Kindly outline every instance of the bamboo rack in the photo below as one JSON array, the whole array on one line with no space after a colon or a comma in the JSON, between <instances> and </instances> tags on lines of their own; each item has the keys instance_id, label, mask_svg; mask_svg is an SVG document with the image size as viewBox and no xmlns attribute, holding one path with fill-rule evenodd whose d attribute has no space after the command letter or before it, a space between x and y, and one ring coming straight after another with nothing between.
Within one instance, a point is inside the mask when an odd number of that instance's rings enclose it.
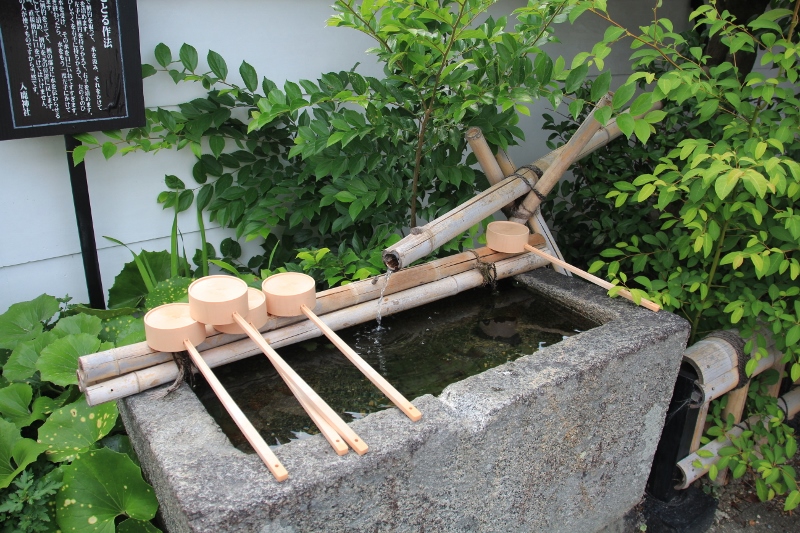
<instances>
[{"instance_id":1,"label":"bamboo rack","mask_svg":"<svg viewBox=\"0 0 800 533\"><path fill-rule=\"evenodd\" d=\"M385 288L384 297L418 285L428 283L472 269L477 265L478 261L493 263L515 255L496 252L485 247L436 260L392 274L388 287L385 274L320 292L314 310L315 314L322 315L361 303L376 300ZM83 389L97 382L173 360L171 354L152 350L145 342L134 344L80 357L78 363L79 386ZM206 341L198 346L198 350L203 351L246 338L245 334L222 334L209 326ZM265 332L304 321L305 317L280 317L270 316L267 324L259 330Z\"/></svg>"},{"instance_id":2,"label":"bamboo rack","mask_svg":"<svg viewBox=\"0 0 800 533\"><path fill-rule=\"evenodd\" d=\"M528 170L511 176L492 186L485 191L424 226L412 228L411 233L391 247L384 250L382 256L387 268L392 271L397 271L425 256L516 199L531 192L533 171ZM550 188L560 176L573 162L608 142L599 141L597 147L586 149L594 135L601 134L600 139L607 138L607 132L599 132L601 125L595 120L593 110L570 141L550 159L545 174ZM606 95L594 110L610 102L610 97ZM539 188L546 193L550 189ZM522 222L527 222L527 215Z\"/></svg>"},{"instance_id":3,"label":"bamboo rack","mask_svg":"<svg viewBox=\"0 0 800 533\"><path fill-rule=\"evenodd\" d=\"M483 273L474 269L450 276L422 285L414 286L384 297L381 301L381 313L386 316L435 301L481 285L484 281ZM175 363L171 360L138 370L86 387L85 395L88 405L94 405L118 399L174 381L179 373ZM202 354L205 361L212 368L262 353L260 349L248 338L206 349ZM330 329L337 330L375 319L378 313L378 307L374 301L368 301L331 312L322 317ZM271 346L276 348L318 337L323 333L306 319L301 322L266 332L262 336ZM498 280L547 265L546 261L533 254L503 254L507 258L498 260L495 264Z\"/></svg>"}]
</instances>

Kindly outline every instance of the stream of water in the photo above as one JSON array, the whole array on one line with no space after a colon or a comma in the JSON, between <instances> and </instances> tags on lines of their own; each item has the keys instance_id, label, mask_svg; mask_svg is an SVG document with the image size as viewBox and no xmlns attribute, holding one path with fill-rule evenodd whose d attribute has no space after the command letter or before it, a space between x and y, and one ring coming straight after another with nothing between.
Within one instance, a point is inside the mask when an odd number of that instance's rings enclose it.
<instances>
[{"instance_id":1,"label":"stream of water","mask_svg":"<svg viewBox=\"0 0 800 533\"><path fill-rule=\"evenodd\" d=\"M499 293L493 296L490 289L479 288L433 303L383 318L379 328L372 322L337 332L349 345L411 401L424 394L438 395L448 385L558 342L563 338L598 325L562 310L506 280L498 285ZM269 444L275 445L314 434L318 431L264 355L253 357L214 369L224 386ZM278 349L282 356L309 385L346 421L362 417L378 410L395 407L334 347L324 337ZM252 453L248 444L207 385L201 380L195 392L236 447Z\"/></svg>"}]
</instances>

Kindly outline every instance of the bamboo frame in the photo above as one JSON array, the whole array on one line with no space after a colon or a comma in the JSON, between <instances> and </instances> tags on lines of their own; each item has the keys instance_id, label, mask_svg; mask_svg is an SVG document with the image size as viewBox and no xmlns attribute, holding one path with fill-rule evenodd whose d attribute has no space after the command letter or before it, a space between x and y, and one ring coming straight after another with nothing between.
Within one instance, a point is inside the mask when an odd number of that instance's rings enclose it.
<instances>
[{"instance_id":1,"label":"bamboo frame","mask_svg":"<svg viewBox=\"0 0 800 533\"><path fill-rule=\"evenodd\" d=\"M376 300L384 290L384 297L421 284L433 282L474 268L479 261L493 263L510 257L515 254L497 253L486 246L405 269L392 275L390 285L386 285L386 275L381 275L317 293L317 302L314 310L316 314L323 315L364 302ZM78 372L79 384L82 390L98 382L173 360L171 353L156 351L149 347L146 342L142 342L80 357L78 361ZM208 325L206 341L198 345L198 350L203 351L247 338L245 334L222 334ZM259 329L262 333L304 321L304 317L281 317L269 316L267 323Z\"/></svg>"},{"instance_id":2,"label":"bamboo frame","mask_svg":"<svg viewBox=\"0 0 800 533\"><path fill-rule=\"evenodd\" d=\"M125 374L90 386L85 389L87 404L94 405L118 399L174 381L178 374L176 364L172 360ZM469 270L427 284L406 289L384 297L381 302L382 314L386 316L441 299L484 284L483 274L476 270ZM262 352L249 338L206 349L202 354L207 364L212 368L249 357ZM336 330L359 324L376 318L378 309L374 301L368 301L329 313L321 317L331 329ZM320 336L321 331L308 320L263 333L264 340L274 348L300 342ZM532 254L515 255L503 254L507 257L495 263L498 280L544 266L547 262Z\"/></svg>"},{"instance_id":3,"label":"bamboo frame","mask_svg":"<svg viewBox=\"0 0 800 533\"><path fill-rule=\"evenodd\" d=\"M581 151L601 128L601 124L594 118L595 113L600 109L611 104L612 95L609 93L601 97L591 112L563 148L559 155L553 161L536 184L536 190L539 194L531 191L518 207L517 211L510 220L514 222L526 223L541 203L541 198L546 196L560 179L563 174L580 156Z\"/></svg>"}]
</instances>

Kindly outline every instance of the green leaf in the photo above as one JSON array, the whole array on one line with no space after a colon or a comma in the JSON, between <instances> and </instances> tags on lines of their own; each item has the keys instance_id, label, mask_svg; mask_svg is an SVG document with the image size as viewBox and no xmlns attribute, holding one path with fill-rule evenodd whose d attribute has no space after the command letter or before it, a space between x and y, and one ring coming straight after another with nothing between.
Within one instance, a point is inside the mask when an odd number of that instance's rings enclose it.
<instances>
[{"instance_id":1,"label":"green leaf","mask_svg":"<svg viewBox=\"0 0 800 533\"><path fill-rule=\"evenodd\" d=\"M43 322L48 321L59 309L59 303L54 297L43 294L33 300L12 304L6 312L0 316L0 349L6 349L13 350L19 342L31 340L43 331Z\"/></svg>"},{"instance_id":2,"label":"green leaf","mask_svg":"<svg viewBox=\"0 0 800 533\"><path fill-rule=\"evenodd\" d=\"M626 135L626 137L630 138L634 131L634 120L633 116L629 113L623 113L616 117L616 122L622 133Z\"/></svg>"},{"instance_id":3,"label":"green leaf","mask_svg":"<svg viewBox=\"0 0 800 533\"><path fill-rule=\"evenodd\" d=\"M116 526L116 533L160 533L161 531L150 522L141 520L136 520L132 518L126 519Z\"/></svg>"},{"instance_id":4,"label":"green leaf","mask_svg":"<svg viewBox=\"0 0 800 533\"><path fill-rule=\"evenodd\" d=\"M46 455L49 460L55 462L67 461L91 447L113 429L117 419L118 413L115 402L107 402L94 407L88 406L83 395L77 401L55 410L39 429L38 436L38 442L46 446Z\"/></svg>"},{"instance_id":5,"label":"green leaf","mask_svg":"<svg viewBox=\"0 0 800 533\"><path fill-rule=\"evenodd\" d=\"M155 57L157 61L162 67L166 68L172 62L172 58L171 51L168 46L163 43L159 43L155 49Z\"/></svg>"},{"instance_id":6,"label":"green leaf","mask_svg":"<svg viewBox=\"0 0 800 533\"><path fill-rule=\"evenodd\" d=\"M196 49L192 46L185 43L180 47L179 56L182 63L185 69L193 73L196 69L198 64L198 54Z\"/></svg>"},{"instance_id":7,"label":"green leaf","mask_svg":"<svg viewBox=\"0 0 800 533\"><path fill-rule=\"evenodd\" d=\"M108 308L140 307L143 303L148 290L136 263L133 261L125 264L122 270L115 279L113 285L109 290ZM170 254L164 251L158 252L142 251L139 255L142 260L146 260L156 282L170 279Z\"/></svg>"},{"instance_id":8,"label":"green leaf","mask_svg":"<svg viewBox=\"0 0 800 533\"><path fill-rule=\"evenodd\" d=\"M627 83L622 86L615 92L613 96L612 103L613 110L617 111L628 102L636 91L636 87L634 83Z\"/></svg>"},{"instance_id":9,"label":"green leaf","mask_svg":"<svg viewBox=\"0 0 800 533\"><path fill-rule=\"evenodd\" d=\"M63 336L84 333L94 336L98 335L102 327L102 322L100 318L87 314L81 313L60 319L53 329L54 332L59 333L59 336Z\"/></svg>"},{"instance_id":10,"label":"green leaf","mask_svg":"<svg viewBox=\"0 0 800 533\"><path fill-rule=\"evenodd\" d=\"M15 477L26 468L29 464L33 463L46 447L32 440L21 437L20 432L13 423L0 419L0 490L8 487Z\"/></svg>"},{"instance_id":11,"label":"green leaf","mask_svg":"<svg viewBox=\"0 0 800 533\"><path fill-rule=\"evenodd\" d=\"M596 102L607 93L610 87L611 79L611 71L604 71L593 81L591 89L591 95L590 97L593 102Z\"/></svg>"},{"instance_id":12,"label":"green leaf","mask_svg":"<svg viewBox=\"0 0 800 533\"><path fill-rule=\"evenodd\" d=\"M151 309L167 303L180 302L184 302L188 301L188 287L194 280L190 278L180 277L177 277L159 282L151 292L147 296L145 302L145 308Z\"/></svg>"},{"instance_id":13,"label":"green leaf","mask_svg":"<svg viewBox=\"0 0 800 533\"><path fill-rule=\"evenodd\" d=\"M800 491L794 489L787 497L784 506L784 511L790 511L795 509L800 503Z\"/></svg>"},{"instance_id":14,"label":"green leaf","mask_svg":"<svg viewBox=\"0 0 800 533\"><path fill-rule=\"evenodd\" d=\"M337 200L343 203L349 203L354 201L358 198L354 195L348 191L340 191L334 196Z\"/></svg>"},{"instance_id":15,"label":"green leaf","mask_svg":"<svg viewBox=\"0 0 800 533\"><path fill-rule=\"evenodd\" d=\"M185 189L185 185L184 182L174 175L165 175L165 183L168 188L172 189L181 190Z\"/></svg>"},{"instance_id":16,"label":"green leaf","mask_svg":"<svg viewBox=\"0 0 800 533\"><path fill-rule=\"evenodd\" d=\"M61 386L65 386L77 383L76 371L78 358L85 355L97 352L102 342L95 336L82 333L75 335L71 335L57 340L48 345L42 352L36 364L36 368L41 372L42 379L49 381Z\"/></svg>"},{"instance_id":17,"label":"green leaf","mask_svg":"<svg viewBox=\"0 0 800 533\"><path fill-rule=\"evenodd\" d=\"M212 71L219 79L224 80L226 79L228 71L226 62L219 54L215 52L210 50L207 56L207 61Z\"/></svg>"},{"instance_id":18,"label":"green leaf","mask_svg":"<svg viewBox=\"0 0 800 533\"><path fill-rule=\"evenodd\" d=\"M256 70L251 65L244 61L243 61L239 68L239 72L248 90L252 92L256 91L258 87L258 78Z\"/></svg>"},{"instance_id":19,"label":"green leaf","mask_svg":"<svg viewBox=\"0 0 800 533\"><path fill-rule=\"evenodd\" d=\"M638 140L643 144L646 144L649 138L651 133L650 126L648 122L642 119L635 119L634 124L634 131Z\"/></svg>"},{"instance_id":20,"label":"green leaf","mask_svg":"<svg viewBox=\"0 0 800 533\"><path fill-rule=\"evenodd\" d=\"M117 147L115 143L109 141L104 143L103 143L101 151L106 160L110 159L117 151Z\"/></svg>"},{"instance_id":21,"label":"green leaf","mask_svg":"<svg viewBox=\"0 0 800 533\"><path fill-rule=\"evenodd\" d=\"M796 345L800 339L800 325L796 324L790 328L786 335L785 343L787 347Z\"/></svg>"},{"instance_id":22,"label":"green leaf","mask_svg":"<svg viewBox=\"0 0 800 533\"><path fill-rule=\"evenodd\" d=\"M568 75L565 81L564 91L567 93L573 93L580 87L588 72L588 64L582 64L576 68L572 69Z\"/></svg>"},{"instance_id":23,"label":"green leaf","mask_svg":"<svg viewBox=\"0 0 800 533\"><path fill-rule=\"evenodd\" d=\"M635 116L642 115L648 112L652 105L652 93L648 92L649 93L644 93L638 96L630 106L630 114Z\"/></svg>"},{"instance_id":24,"label":"green leaf","mask_svg":"<svg viewBox=\"0 0 800 533\"><path fill-rule=\"evenodd\" d=\"M209 146L212 151L214 155L217 159L224 149L226 143L224 137L215 135L210 137L209 142Z\"/></svg>"},{"instance_id":25,"label":"green leaf","mask_svg":"<svg viewBox=\"0 0 800 533\"><path fill-rule=\"evenodd\" d=\"M85 157L89 150L89 147L85 145L81 145L74 148L72 153L73 165L77 166L83 162Z\"/></svg>"},{"instance_id":26,"label":"green leaf","mask_svg":"<svg viewBox=\"0 0 800 533\"><path fill-rule=\"evenodd\" d=\"M23 381L32 378L37 370L35 365L42 350L51 343L60 337L55 333L49 331L41 334L31 340L19 343L12 352L8 360L2 369L3 376L10 381Z\"/></svg>"},{"instance_id":27,"label":"green leaf","mask_svg":"<svg viewBox=\"0 0 800 533\"><path fill-rule=\"evenodd\" d=\"M151 76L156 74L158 72L157 71L152 65L148 64L142 64L141 67L141 74L143 79Z\"/></svg>"},{"instance_id":28,"label":"green leaf","mask_svg":"<svg viewBox=\"0 0 800 533\"><path fill-rule=\"evenodd\" d=\"M48 397L43 396L35 399L32 409L29 408L33 393L31 386L27 384L17 383L0 389L0 412L5 419L10 421L20 428L25 427L31 424L35 421L45 419L47 414L53 411L57 406L56 401Z\"/></svg>"},{"instance_id":29,"label":"green leaf","mask_svg":"<svg viewBox=\"0 0 800 533\"><path fill-rule=\"evenodd\" d=\"M148 521L154 517L158 506L152 487L143 480L140 469L126 455L115 452L107 448L100 448L81 455L70 465L62 467L64 471L64 484L59 494L56 512L58 523L62 531L115 533L114 521L117 516L124 515L137 520Z\"/></svg>"}]
</instances>

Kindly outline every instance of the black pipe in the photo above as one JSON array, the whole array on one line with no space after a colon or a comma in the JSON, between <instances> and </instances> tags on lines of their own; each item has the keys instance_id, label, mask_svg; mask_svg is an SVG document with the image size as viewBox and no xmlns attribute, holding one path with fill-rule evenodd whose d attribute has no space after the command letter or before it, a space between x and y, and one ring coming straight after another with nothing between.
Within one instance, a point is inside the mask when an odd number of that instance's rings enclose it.
<instances>
[{"instance_id":1,"label":"black pipe","mask_svg":"<svg viewBox=\"0 0 800 533\"><path fill-rule=\"evenodd\" d=\"M77 165L73 165L72 154L73 150L82 143L70 135L64 135L65 141L73 200L79 236L85 276L89 297L90 306L95 309L105 309L105 304L93 225L86 170L83 162Z\"/></svg>"}]
</instances>

